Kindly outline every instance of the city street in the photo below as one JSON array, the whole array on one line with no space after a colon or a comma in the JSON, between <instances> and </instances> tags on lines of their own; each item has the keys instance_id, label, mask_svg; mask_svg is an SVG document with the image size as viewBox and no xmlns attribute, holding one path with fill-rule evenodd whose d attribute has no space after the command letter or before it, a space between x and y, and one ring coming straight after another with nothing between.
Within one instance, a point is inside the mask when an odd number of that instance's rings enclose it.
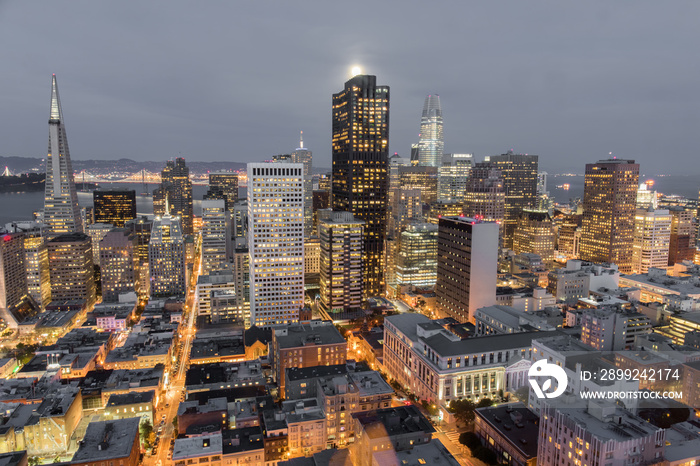
<instances>
[{"instance_id":1,"label":"city street","mask_svg":"<svg viewBox=\"0 0 700 466\"><path fill-rule=\"evenodd\" d=\"M180 332L182 344L180 352L175 354L175 360L171 368L178 367L174 375L170 371L168 379L164 385L163 397L160 402L154 416L154 429L158 443L155 454L144 458L144 466L160 466L172 464L172 460L168 459L172 450L171 441L177 437L172 421L176 417L179 404L184 398L185 378L189 360L190 349L196 333L195 287L201 271L201 255L198 241L193 272L188 289L188 294L186 299L183 320L180 326ZM162 424L162 432L158 431Z\"/></svg>"}]
</instances>

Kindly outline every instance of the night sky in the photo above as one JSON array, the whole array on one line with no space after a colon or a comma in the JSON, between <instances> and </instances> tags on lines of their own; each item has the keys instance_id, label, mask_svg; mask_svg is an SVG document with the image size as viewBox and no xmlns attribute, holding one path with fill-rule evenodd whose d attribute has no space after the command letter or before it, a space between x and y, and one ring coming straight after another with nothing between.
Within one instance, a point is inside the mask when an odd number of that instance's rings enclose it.
<instances>
[{"instance_id":1,"label":"night sky","mask_svg":"<svg viewBox=\"0 0 700 466\"><path fill-rule=\"evenodd\" d=\"M432 92L441 95L445 125L445 151L474 153L476 160L508 150L540 155L540 167L552 173L567 171L582 173L584 164L612 155L640 161L643 173L700 173L700 95L697 88L700 82L700 2L694 1L401 1L111 1L0 1L0 155L42 157L46 154L51 72L57 75L72 158L163 160L176 156L205 161L260 161L296 149L300 130L304 131L305 145L314 152L314 166L331 167L331 95L341 90L355 64L391 88L390 150L408 157L411 143L417 142L423 99Z\"/></svg>"}]
</instances>

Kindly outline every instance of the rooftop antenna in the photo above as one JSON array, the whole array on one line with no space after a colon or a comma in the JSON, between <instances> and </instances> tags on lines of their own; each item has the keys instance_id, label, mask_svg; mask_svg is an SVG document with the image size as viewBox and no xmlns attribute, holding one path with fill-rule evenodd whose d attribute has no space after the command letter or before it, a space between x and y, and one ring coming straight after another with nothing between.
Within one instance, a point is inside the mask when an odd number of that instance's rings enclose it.
<instances>
[{"instance_id":1,"label":"rooftop antenna","mask_svg":"<svg viewBox=\"0 0 700 466\"><path fill-rule=\"evenodd\" d=\"M303 131L300 131L300 148L302 149L304 148L303 141Z\"/></svg>"}]
</instances>

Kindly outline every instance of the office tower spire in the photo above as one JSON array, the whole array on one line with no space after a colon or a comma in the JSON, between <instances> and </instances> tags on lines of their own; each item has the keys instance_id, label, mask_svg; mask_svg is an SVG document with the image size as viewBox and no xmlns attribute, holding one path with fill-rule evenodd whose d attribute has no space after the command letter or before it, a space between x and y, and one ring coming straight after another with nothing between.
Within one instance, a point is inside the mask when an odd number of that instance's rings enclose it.
<instances>
[{"instance_id":1,"label":"office tower spire","mask_svg":"<svg viewBox=\"0 0 700 466\"><path fill-rule=\"evenodd\" d=\"M304 238L308 238L312 236L313 226L313 199L312 166L313 158L312 151L304 147L303 138L303 130L300 133L300 143L299 148L292 152L290 162L303 164L304 207Z\"/></svg>"},{"instance_id":2,"label":"office tower spire","mask_svg":"<svg viewBox=\"0 0 700 466\"><path fill-rule=\"evenodd\" d=\"M82 223L66 135L55 73L52 78L52 87L50 108L48 152L46 162L45 204L44 211L44 222L47 226L50 235L83 231Z\"/></svg>"},{"instance_id":3,"label":"office tower spire","mask_svg":"<svg viewBox=\"0 0 700 466\"><path fill-rule=\"evenodd\" d=\"M425 100L421 120L421 128L419 138L419 164L423 166L440 167L444 150L443 129L443 119L439 95L428 95Z\"/></svg>"}]
</instances>

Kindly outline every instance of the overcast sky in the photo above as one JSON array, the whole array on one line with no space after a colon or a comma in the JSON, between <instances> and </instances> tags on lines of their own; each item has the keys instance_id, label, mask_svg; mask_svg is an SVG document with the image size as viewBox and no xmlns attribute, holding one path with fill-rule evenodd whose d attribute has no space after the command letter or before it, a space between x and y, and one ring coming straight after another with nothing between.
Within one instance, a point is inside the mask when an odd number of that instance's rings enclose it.
<instances>
[{"instance_id":1,"label":"overcast sky","mask_svg":"<svg viewBox=\"0 0 700 466\"><path fill-rule=\"evenodd\" d=\"M0 155L43 157L46 153L51 73L57 74L72 158L164 160L176 156L205 161L259 161L297 148L299 131L304 130L305 143L314 153L314 166L331 167L331 95L341 90L354 64L377 76L377 83L391 86L390 150L407 156L417 138L424 96L434 92L442 97L446 152L472 152L477 160L509 150L540 155L540 168L550 172L583 171L583 164L606 157L608 153L641 162L642 173L700 173L700 91L700 2L694 1L416 1L103 1L0 1Z\"/></svg>"}]
</instances>

